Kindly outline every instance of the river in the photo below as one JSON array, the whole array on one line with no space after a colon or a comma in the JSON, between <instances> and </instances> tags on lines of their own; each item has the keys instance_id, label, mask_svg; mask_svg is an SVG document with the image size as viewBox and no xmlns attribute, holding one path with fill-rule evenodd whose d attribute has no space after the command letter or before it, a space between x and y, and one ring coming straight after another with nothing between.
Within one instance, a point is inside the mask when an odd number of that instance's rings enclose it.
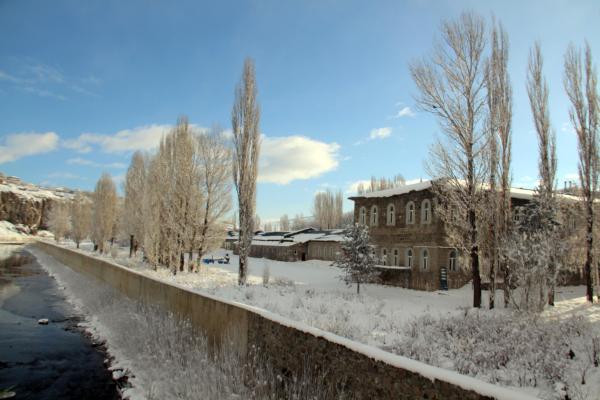
<instances>
[{"instance_id":1,"label":"river","mask_svg":"<svg viewBox=\"0 0 600 400\"><path fill-rule=\"evenodd\" d=\"M82 318L66 300L55 280L46 273L35 259L23 246L11 245L0 245L0 399L7 390L16 393L15 399L109 399L118 399L119 395L110 373L104 365L105 355L101 346L97 345L76 326ZM39 319L49 319L48 325L37 324Z\"/></svg>"}]
</instances>

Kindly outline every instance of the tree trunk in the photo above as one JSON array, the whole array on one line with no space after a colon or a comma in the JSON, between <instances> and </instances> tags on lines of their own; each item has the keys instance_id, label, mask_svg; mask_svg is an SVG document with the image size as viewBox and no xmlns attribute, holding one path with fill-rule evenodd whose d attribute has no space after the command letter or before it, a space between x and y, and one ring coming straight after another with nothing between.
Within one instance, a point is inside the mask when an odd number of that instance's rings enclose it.
<instances>
[{"instance_id":1,"label":"tree trunk","mask_svg":"<svg viewBox=\"0 0 600 400\"><path fill-rule=\"evenodd\" d=\"M80 243L78 240L76 243L76 248L79 249L80 247Z\"/></svg>"},{"instance_id":2,"label":"tree trunk","mask_svg":"<svg viewBox=\"0 0 600 400\"><path fill-rule=\"evenodd\" d=\"M481 308L481 279L479 267L479 257L477 241L476 220L475 211L470 209L469 214L469 221L471 232L471 252L470 256L471 258L471 262L473 285L473 307L477 308Z\"/></svg>"},{"instance_id":3,"label":"tree trunk","mask_svg":"<svg viewBox=\"0 0 600 400\"><path fill-rule=\"evenodd\" d=\"M179 268L180 272L182 272L184 271L185 259L184 253L182 250L180 253Z\"/></svg>"},{"instance_id":4,"label":"tree trunk","mask_svg":"<svg viewBox=\"0 0 600 400\"><path fill-rule=\"evenodd\" d=\"M134 235L130 235L130 247L129 258L131 258L133 254L134 246Z\"/></svg>"},{"instance_id":5,"label":"tree trunk","mask_svg":"<svg viewBox=\"0 0 600 400\"><path fill-rule=\"evenodd\" d=\"M503 273L503 287L504 307L508 309L510 302L510 273L509 268L506 262L505 262L502 267Z\"/></svg>"},{"instance_id":6,"label":"tree trunk","mask_svg":"<svg viewBox=\"0 0 600 400\"><path fill-rule=\"evenodd\" d=\"M593 212L592 205L591 201L588 201L587 208L587 220L586 253L586 259L584 269L584 278L586 286L586 297L588 302L593 302L593 289L591 271L592 260L593 240Z\"/></svg>"},{"instance_id":7,"label":"tree trunk","mask_svg":"<svg viewBox=\"0 0 600 400\"><path fill-rule=\"evenodd\" d=\"M357 294L361 293L360 292L360 282L361 281L357 280Z\"/></svg>"}]
</instances>

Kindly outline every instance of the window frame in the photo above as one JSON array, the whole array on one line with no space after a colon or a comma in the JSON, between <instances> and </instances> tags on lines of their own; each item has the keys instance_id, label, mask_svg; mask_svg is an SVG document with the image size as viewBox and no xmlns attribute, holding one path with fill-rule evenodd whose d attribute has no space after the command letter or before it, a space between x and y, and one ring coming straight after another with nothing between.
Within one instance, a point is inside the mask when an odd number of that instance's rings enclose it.
<instances>
[{"instance_id":1,"label":"window frame","mask_svg":"<svg viewBox=\"0 0 600 400\"><path fill-rule=\"evenodd\" d=\"M406 223L407 225L411 225L415 224L415 208L416 210L415 204L413 201L409 201L406 205Z\"/></svg>"}]
</instances>

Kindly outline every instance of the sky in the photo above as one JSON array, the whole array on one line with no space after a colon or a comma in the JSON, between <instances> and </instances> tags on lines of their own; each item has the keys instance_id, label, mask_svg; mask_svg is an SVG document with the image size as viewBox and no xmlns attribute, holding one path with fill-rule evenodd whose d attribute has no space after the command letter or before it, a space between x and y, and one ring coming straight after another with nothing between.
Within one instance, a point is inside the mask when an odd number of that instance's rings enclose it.
<instances>
[{"instance_id":1,"label":"sky","mask_svg":"<svg viewBox=\"0 0 600 400\"><path fill-rule=\"evenodd\" d=\"M430 54L442 20L455 18L465 11L476 11L489 20L493 14L504 26L510 39L509 70L513 87L513 186L534 187L537 179L537 144L525 87L528 50L539 39L545 60L544 72L549 84L551 121L557 137L558 181L577 180L577 142L568 118L569 105L562 84L563 55L570 42L581 47L588 40L596 60L600 60L600 3L596 1L469 1L465 0L359 1L160 1L0 0L0 172L38 184L91 190L104 170L121 184L133 150L153 151L161 136L183 115L200 128L216 124L230 130L235 85L240 78L245 57L255 59L263 138L256 210L263 221L277 220L284 213L310 215L314 193L330 188L351 195L358 182L375 177L401 174L409 181L425 179L430 147L441 131L435 119L415 106L416 89L409 72L409 63ZM347 211L353 203L345 201Z\"/></svg>"}]
</instances>

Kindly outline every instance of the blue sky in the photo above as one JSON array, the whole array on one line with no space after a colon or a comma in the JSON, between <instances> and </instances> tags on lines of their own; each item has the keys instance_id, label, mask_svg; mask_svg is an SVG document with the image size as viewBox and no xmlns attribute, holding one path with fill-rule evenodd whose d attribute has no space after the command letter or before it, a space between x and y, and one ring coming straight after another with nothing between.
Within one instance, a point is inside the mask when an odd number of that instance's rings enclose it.
<instances>
[{"instance_id":1,"label":"blue sky","mask_svg":"<svg viewBox=\"0 0 600 400\"><path fill-rule=\"evenodd\" d=\"M36 183L91 189L103 170L121 180L135 148L150 150L162 132L181 115L187 115L192 123L206 127L217 123L228 129L234 89L246 55L255 59L262 116L261 129L266 136L263 148L263 165L258 192L258 213L263 220L277 219L281 214L309 213L314 193L328 187L349 191L353 183L370 177L402 174L408 179L424 178L428 148L440 130L433 118L414 109L415 88L408 71L409 62L428 53L443 18L453 18L465 10L475 10L487 18L493 13L505 25L511 44L509 66L514 89L513 152L513 179L516 186L534 186L537 175L536 142L524 85L528 51L535 40L541 40L545 61L545 74L549 82L551 118L558 137L559 182L577 177L576 140L568 122L568 103L562 87L562 59L569 41L581 46L586 38L600 61L600 1L307 1L303 2L261 1L178 2L156 1L0 1L0 171Z\"/></svg>"}]
</instances>

